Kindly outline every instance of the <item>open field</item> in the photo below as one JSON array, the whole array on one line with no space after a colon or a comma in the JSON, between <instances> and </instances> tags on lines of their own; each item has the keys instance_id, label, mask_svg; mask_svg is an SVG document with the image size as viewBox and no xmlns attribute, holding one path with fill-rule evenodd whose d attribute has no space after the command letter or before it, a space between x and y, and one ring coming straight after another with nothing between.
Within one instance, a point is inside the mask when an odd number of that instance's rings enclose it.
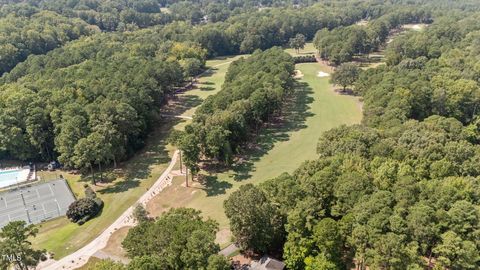
<instances>
[{"instance_id":1,"label":"open field","mask_svg":"<svg viewBox=\"0 0 480 270\"><path fill-rule=\"evenodd\" d=\"M287 52L293 56L299 56L316 54L317 51L314 46L312 42L308 42L307 44L306 42L304 49L299 50L299 53L296 52L295 49L293 49L289 48L285 50Z\"/></svg>"},{"instance_id":2,"label":"open field","mask_svg":"<svg viewBox=\"0 0 480 270\"><path fill-rule=\"evenodd\" d=\"M257 139L257 147L244 153L247 159L243 164L223 173L202 176L203 184L196 182L191 187L185 188L183 177L174 178L173 185L162 192L149 203L148 209L152 214L157 215L171 207L187 206L201 210L205 216L219 221L221 232L217 240L223 247L230 242L230 237L224 232L228 230L228 221L224 214L223 207L223 201L243 184L250 183L258 184L266 180L277 176L283 172L293 172L303 161L316 158L316 143L322 132L343 124L352 124L359 123L361 119L361 110L358 100L354 97L340 95L334 92L328 81L329 77L317 78L318 71L330 72L329 68L316 63L298 64L297 68L305 75L298 83L296 97L285 106L285 116L274 123L265 127Z\"/></svg>"}]
</instances>

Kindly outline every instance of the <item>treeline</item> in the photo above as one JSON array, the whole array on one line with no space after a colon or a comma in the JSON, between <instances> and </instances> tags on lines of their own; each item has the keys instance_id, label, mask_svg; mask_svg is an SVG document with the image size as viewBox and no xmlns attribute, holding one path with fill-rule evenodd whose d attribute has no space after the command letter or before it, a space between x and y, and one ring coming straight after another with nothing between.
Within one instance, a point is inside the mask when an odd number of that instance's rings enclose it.
<instances>
[{"instance_id":1,"label":"treeline","mask_svg":"<svg viewBox=\"0 0 480 270\"><path fill-rule=\"evenodd\" d=\"M268 252L276 253L283 245L283 257L289 269L352 269L356 265L357 269L432 269L432 265L443 266L435 269L478 269L480 262L478 255L480 244L478 233L480 229L479 197L480 171L477 165L480 160L480 146L472 143L468 129L455 119L433 116L422 122L411 120L386 133L363 126L341 127L325 132L318 145L319 160L306 162L291 175L284 174L257 187L244 187L232 194L225 204L226 213L230 220L232 231L242 249L261 253Z\"/></svg>"},{"instance_id":2,"label":"treeline","mask_svg":"<svg viewBox=\"0 0 480 270\"><path fill-rule=\"evenodd\" d=\"M246 59L243 58L232 63L228 70L224 83L220 92L207 98L197 110L192 124L186 126L186 133L179 146L185 153L185 162L193 172L197 171L197 162L202 156L229 164L232 158L233 153L236 153L240 145L246 141L252 131L258 131L262 123L268 120L273 113L281 109L283 102L293 89L294 79L293 81L294 63L292 57L279 48L273 48L265 51L257 51Z\"/></svg>"},{"instance_id":3,"label":"treeline","mask_svg":"<svg viewBox=\"0 0 480 270\"><path fill-rule=\"evenodd\" d=\"M306 63L317 62L316 56L314 55L304 55L302 56L295 56L294 59L295 64L300 63Z\"/></svg>"},{"instance_id":4,"label":"treeline","mask_svg":"<svg viewBox=\"0 0 480 270\"><path fill-rule=\"evenodd\" d=\"M369 70L361 74L355 86L356 91L363 96L365 101L364 112L364 122L371 126L393 126L412 118L420 120L434 114L455 118L467 125L473 123L480 114L480 92L478 60L480 50L479 41L480 26L477 22L480 18L478 13L468 16L451 14L438 20L424 31L410 33L395 40L387 46L386 60L388 65L375 69Z\"/></svg>"},{"instance_id":5,"label":"treeline","mask_svg":"<svg viewBox=\"0 0 480 270\"><path fill-rule=\"evenodd\" d=\"M206 52L197 44L191 43L159 42L156 36L146 32L99 35L85 38L44 55L31 57L3 78L5 84L0 87L0 150L4 156L25 160L30 159L50 160L56 157L64 166L84 169L114 163L129 156L143 144L143 140L150 129L158 111L165 99L194 74L201 71L205 63Z\"/></svg>"},{"instance_id":6,"label":"treeline","mask_svg":"<svg viewBox=\"0 0 480 270\"><path fill-rule=\"evenodd\" d=\"M189 22L176 22L166 25L159 34L165 38L180 41L188 40L198 42L208 51L210 56L226 55L244 53L251 53L258 48L264 50L275 46L285 46L290 39L300 33L308 39L312 39L318 29L326 28L331 29L340 26L350 25L367 16L380 16L384 11L378 6L349 6L341 8L335 7L326 7L321 4L307 8L298 9L286 8L278 8L239 14L223 22L201 25L194 27Z\"/></svg>"},{"instance_id":7,"label":"treeline","mask_svg":"<svg viewBox=\"0 0 480 270\"><path fill-rule=\"evenodd\" d=\"M410 33L391 43L387 49L388 64L361 72L353 90L364 97L364 119L362 125L335 128L323 134L316 148L320 159L305 162L292 174L284 174L259 186L246 185L230 195L224 206L236 241L243 250L264 253L282 254L288 269L433 269L480 269L480 237L480 220L478 187L480 183L480 112L480 92L478 62L480 51L479 13L445 11L443 15L435 18L435 22L423 31Z\"/></svg>"},{"instance_id":8,"label":"treeline","mask_svg":"<svg viewBox=\"0 0 480 270\"><path fill-rule=\"evenodd\" d=\"M205 1L176 1L154 0L132 0L122 1L118 0L108 1L95 0L87 1L76 0L72 1L62 0L41 0L37 1L19 0L8 0L0 4L1 8L0 14L30 14L44 10L53 11L64 16L72 18L80 18L89 24L98 26L101 29L107 31L120 31L133 30L157 25L170 23L174 21L185 21L194 25L204 23L213 23L227 20L229 18L244 13L255 13L263 8L278 7L304 7L309 6L318 1L296 1L294 2L281 0L277 1L213 1L209 0ZM354 0L351 5L357 5Z\"/></svg>"},{"instance_id":9,"label":"treeline","mask_svg":"<svg viewBox=\"0 0 480 270\"><path fill-rule=\"evenodd\" d=\"M11 70L18 63L23 61L31 54L43 54L65 44L69 41L74 40L84 35L89 35L95 33L95 29L80 20L72 20L52 12L44 11L30 15L29 13L24 16L17 16L13 14L0 18L0 75Z\"/></svg>"},{"instance_id":10,"label":"treeline","mask_svg":"<svg viewBox=\"0 0 480 270\"><path fill-rule=\"evenodd\" d=\"M318 51L321 58L329 61L336 65L351 61L355 55L365 54L376 50L387 41L390 31L404 24L413 23L430 23L432 20L430 12L428 10L416 8L406 8L392 11L375 20L368 22L367 26L355 25L336 28L332 30L327 29L323 29L317 32L314 39L314 46Z\"/></svg>"},{"instance_id":11,"label":"treeline","mask_svg":"<svg viewBox=\"0 0 480 270\"><path fill-rule=\"evenodd\" d=\"M340 26L350 25L365 17L377 17L384 13L386 9L378 5L354 4L340 7L335 5L327 6L318 4L307 8L275 8L264 10L254 10L247 12L242 9L235 15L223 22L196 25L186 18L177 18L177 22L167 24L170 20L159 22L151 18L144 18L149 24L131 21L126 23L116 21L112 23L110 12L116 14L111 8L97 7L110 15L105 15L108 19L91 19L80 16L87 24L96 25L105 31L128 30L132 32L139 27L145 27L153 25L167 25L154 27L147 30L157 33L164 40L197 42L208 51L208 56L228 55L242 53L250 53L257 49L265 50L274 46L282 46L288 43L289 39L300 33L308 39L312 38L317 30L323 28L331 29ZM0 24L5 26L5 35L4 56L0 62L0 71L5 72L10 70L18 63L24 61L29 54L41 54L49 51L81 36L91 34L96 27L90 26L78 20L67 22L67 18L53 12L57 12L65 16L76 18L76 15L63 9L69 9L69 4L59 1L47 2L38 2L36 7L27 3L9 4L3 5L0 10L0 16L6 16ZM91 6L112 5L112 1L91 2ZM82 8L77 8L75 12L87 12ZM86 5L81 2L68 2L71 4ZM189 11L198 9L189 7ZM57 9L49 5L59 6ZM53 11L41 11L47 9Z\"/></svg>"},{"instance_id":12,"label":"treeline","mask_svg":"<svg viewBox=\"0 0 480 270\"><path fill-rule=\"evenodd\" d=\"M313 7L293 8L285 1L273 1L260 4L258 1L242 2L187 1L171 3L164 1L149 0L135 1L61 1L42 0L40 1L7 1L0 3L0 33L3 33L0 42L0 74L10 71L17 64L23 61L31 54L43 54L68 42L101 30L106 31L134 31L140 28L162 25L168 25L165 29L157 26L160 35L169 40L198 42L207 49L209 56L250 53L257 49L267 49L272 47L285 45L289 39L298 33L303 33L311 39L317 29L325 27L331 28L341 25L349 25L366 16L379 16L383 11L380 7L366 5L342 7L319 5ZM284 6L260 11L259 6ZM160 8L166 6L169 10L161 12Z\"/></svg>"}]
</instances>

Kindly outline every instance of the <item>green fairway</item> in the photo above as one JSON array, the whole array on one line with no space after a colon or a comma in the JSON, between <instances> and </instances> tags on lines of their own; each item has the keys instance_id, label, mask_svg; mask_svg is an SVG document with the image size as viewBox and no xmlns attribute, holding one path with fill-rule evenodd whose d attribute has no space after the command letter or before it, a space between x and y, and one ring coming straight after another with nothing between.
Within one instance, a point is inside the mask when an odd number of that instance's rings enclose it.
<instances>
[{"instance_id":1,"label":"green fairway","mask_svg":"<svg viewBox=\"0 0 480 270\"><path fill-rule=\"evenodd\" d=\"M33 242L36 247L47 250L54 253L57 259L65 256L77 250L95 238L112 223L129 207L135 203L138 199L159 177L167 166L172 152L172 147L166 144L166 139L173 126L179 127L184 125L185 120L176 118L170 118L158 121L158 127L148 138L146 147L134 157L119 166L123 173L117 179L107 186L95 188L99 197L105 202L105 206L100 216L80 226L72 223L65 217L39 224L40 232ZM228 65L231 61L239 58L240 56L213 60L206 62L213 72L206 72L204 77L200 78L200 82L210 81L206 84L214 89L195 89L179 95L179 101L184 103L182 108L185 116L189 116L194 107L198 106L203 99L219 90L225 76ZM82 180L80 176L58 171L52 173L44 172L40 174L43 180L55 179L61 174L66 178L76 196L83 196L83 185L89 180ZM188 102L191 98L192 102Z\"/></svg>"},{"instance_id":2,"label":"green fairway","mask_svg":"<svg viewBox=\"0 0 480 270\"><path fill-rule=\"evenodd\" d=\"M197 106L207 97L218 92L220 90L230 63L242 57L243 56L235 56L231 57L226 57L218 58L211 60L207 61L208 70L201 75L198 81L200 86L185 93L179 95L180 101L185 100L198 100L199 102L195 104L181 114L184 116L192 116Z\"/></svg>"},{"instance_id":3,"label":"green fairway","mask_svg":"<svg viewBox=\"0 0 480 270\"><path fill-rule=\"evenodd\" d=\"M319 70L328 71L316 63L296 65L304 75L296 89L295 97L286 106L286 117L266 127L257 139L261 150L246 152L250 158L241 165L225 173L208 176L206 186L195 182L193 187L187 188L181 186L183 178L176 178L172 187L164 191L152 202L161 208L186 206L199 209L207 216L216 219L224 231L228 229L228 223L223 210L223 202L229 194L245 183L259 183L276 176L283 172L291 172L302 162L316 157L315 151L317 140L322 132L338 125L358 123L361 118L361 111L357 99L349 96L342 96L333 92L327 78L320 78L316 76ZM92 220L81 226L70 223L65 217L41 224L39 236L34 241L35 246L54 252L56 258L63 257L83 246L96 237L143 194L146 189L155 181L165 168L172 149L166 145L165 139L172 127L181 128L191 120L171 118L159 123L162 127L152 134L145 149L137 156L122 164L127 176L115 181L113 187L100 188L98 194L105 202L105 207L101 216ZM241 56L208 61L207 65L211 68L199 80L199 85L196 89L180 94L177 102L183 106L179 112L184 116L192 116L196 108L207 97L219 91L230 62ZM83 182L79 178L66 174L67 178L77 194L81 193ZM223 244L229 242L230 238L226 237L219 242Z\"/></svg>"},{"instance_id":4,"label":"green fairway","mask_svg":"<svg viewBox=\"0 0 480 270\"><path fill-rule=\"evenodd\" d=\"M343 124L350 124L361 123L361 105L356 97L340 95L334 92L328 81L329 77L317 78L318 71L328 72L328 67L324 67L317 63L297 64L297 68L304 74L296 89L295 98L285 107L286 117L266 127L257 139L260 150L246 152L249 160L225 173L205 176L206 184L193 183L188 189L181 185L184 181L180 178L174 181L174 185L158 195L149 207L154 212L158 212L167 208L185 206L201 210L205 216L210 217L218 221L222 230L228 230L228 223L223 210L223 202L231 192L235 191L240 186L247 183L257 184L277 176L283 172L293 172L303 161L316 158L316 143L322 132ZM218 242L223 245L230 240L227 236ZM204 78L207 83L210 77L216 82L219 78L213 76Z\"/></svg>"}]
</instances>

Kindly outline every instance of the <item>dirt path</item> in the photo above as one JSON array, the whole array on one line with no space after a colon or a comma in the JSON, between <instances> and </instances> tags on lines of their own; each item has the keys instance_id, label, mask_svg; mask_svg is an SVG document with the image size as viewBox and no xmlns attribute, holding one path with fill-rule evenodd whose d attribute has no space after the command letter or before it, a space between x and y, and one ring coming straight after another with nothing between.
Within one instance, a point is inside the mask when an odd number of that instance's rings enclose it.
<instances>
[{"instance_id":1,"label":"dirt path","mask_svg":"<svg viewBox=\"0 0 480 270\"><path fill-rule=\"evenodd\" d=\"M105 248L111 235L117 230L126 226L135 226L135 221L132 216L135 205L140 204L144 205L166 187L171 185L172 178L170 174L178 159L179 151L177 150L173 155L170 163L168 167L164 172L146 193L142 195L136 203L130 207L111 225L96 238L84 247L73 253L57 261L52 260L42 263L38 266L38 269L50 270L67 269L75 269L84 265L88 262L89 258L99 251Z\"/></svg>"}]
</instances>

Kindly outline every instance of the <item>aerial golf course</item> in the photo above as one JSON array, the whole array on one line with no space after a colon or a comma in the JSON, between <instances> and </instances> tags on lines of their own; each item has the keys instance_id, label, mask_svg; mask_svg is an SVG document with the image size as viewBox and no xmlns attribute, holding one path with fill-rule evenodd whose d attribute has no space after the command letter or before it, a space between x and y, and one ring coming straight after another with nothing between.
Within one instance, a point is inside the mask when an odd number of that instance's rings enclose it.
<instances>
[{"instance_id":1,"label":"aerial golf course","mask_svg":"<svg viewBox=\"0 0 480 270\"><path fill-rule=\"evenodd\" d=\"M217 242L223 247L231 242L227 219L224 213L223 202L230 193L247 183L257 184L286 172L292 173L303 161L316 158L316 143L322 132L343 124L349 125L361 122L361 104L357 97L337 94L329 82L329 77L318 77L319 72L331 73L328 67L318 63L296 64L296 68L300 73L294 94L286 104L282 114L262 129L253 146L242 154L242 163L227 171L209 172L201 172L202 181L191 182L189 187L185 188L185 176L177 176L173 178L172 185L166 188L147 204L147 209L151 215L157 216L172 207L191 207L202 211L203 215L217 221L221 227L217 237ZM107 227L142 195L154 182L166 168L174 148L165 141L171 129L181 129L191 120L171 117L161 119L161 128L155 130L149 138L145 148L135 157L119 166L124 170L124 174L112 182L113 187L101 187L98 193L106 203L103 214L81 226L70 223L65 217L44 223L40 228L40 233L33 243L40 248L45 248L54 252L56 259L61 258L77 250L91 241ZM197 86L178 95L176 104L181 106L172 106L168 114L191 117L204 98L219 92L230 63L242 56L213 59L207 62L209 69L200 78ZM111 253L117 253L112 246L117 245L128 231L121 230L113 235L106 249ZM311 53L315 50L310 43L299 54ZM81 186L86 182L74 181L79 186L75 189L81 190ZM292 50L286 50L293 55L297 54ZM66 179L76 176L66 174Z\"/></svg>"},{"instance_id":2,"label":"aerial golf course","mask_svg":"<svg viewBox=\"0 0 480 270\"><path fill-rule=\"evenodd\" d=\"M189 207L201 210L205 216L216 220L220 225L220 231L217 237L219 243L222 247L230 242L228 231L228 222L223 209L223 201L240 186L247 183L257 184L274 177L284 172L293 172L303 161L316 158L316 145L321 133L334 127L344 124L348 125L360 123L362 114L360 101L355 97L343 95L334 92L333 86L329 83L329 77L318 77L319 71L330 72L328 67L318 63L303 63L295 66L303 75L299 80L293 97L285 106L284 112L278 121L267 125L257 137L254 149L246 152L244 161L229 171L206 175L204 184L196 182L191 183L189 188L185 188L184 184L185 180L182 176L175 177L173 185L165 190L149 203L147 210L154 214L158 214L172 207ZM186 94L198 93L203 98L218 91L223 79L228 64L221 65L219 61L213 62L218 66L200 80L200 88L209 86L216 89L206 92L195 90ZM314 49L309 42L304 51L309 52ZM231 58L220 60L229 63ZM296 55L291 49L287 52Z\"/></svg>"}]
</instances>

